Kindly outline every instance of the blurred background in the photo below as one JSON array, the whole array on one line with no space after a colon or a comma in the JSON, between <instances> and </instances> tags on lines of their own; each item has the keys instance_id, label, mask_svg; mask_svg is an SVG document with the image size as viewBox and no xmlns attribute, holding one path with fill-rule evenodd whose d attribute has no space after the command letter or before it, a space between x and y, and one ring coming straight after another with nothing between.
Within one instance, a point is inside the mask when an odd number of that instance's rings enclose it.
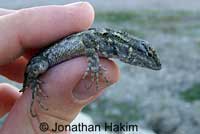
<instances>
[{"instance_id":1,"label":"blurred background","mask_svg":"<svg viewBox=\"0 0 200 134\"><path fill-rule=\"evenodd\" d=\"M98 100L83 109L83 112L88 114L96 123L113 122L117 123L122 122L127 122L137 124L141 127L152 131L156 134L200 134L200 0L167 0L163 1L159 0L111 0L107 1L99 0L88 0L94 7L96 11L96 17L93 27L107 27L122 30L149 41L157 51L161 60L162 66L162 70L158 71L154 71L142 68L130 66L117 61L121 71L121 77L119 82L109 88ZM53 4L65 4L75 2L75 0L4 0L0 0L0 8L18 9L28 7ZM0 81L9 81L2 77ZM22 85L11 82L19 87Z\"/></svg>"}]
</instances>

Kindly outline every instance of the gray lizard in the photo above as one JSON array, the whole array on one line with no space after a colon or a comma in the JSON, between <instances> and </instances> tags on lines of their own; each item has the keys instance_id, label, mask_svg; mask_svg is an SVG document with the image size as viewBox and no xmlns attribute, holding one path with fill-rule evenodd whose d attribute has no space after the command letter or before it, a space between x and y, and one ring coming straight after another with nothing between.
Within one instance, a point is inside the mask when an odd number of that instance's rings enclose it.
<instances>
[{"instance_id":1,"label":"gray lizard","mask_svg":"<svg viewBox=\"0 0 200 134\"><path fill-rule=\"evenodd\" d=\"M150 46L149 42L130 35L128 33L105 28L92 28L82 32L71 35L62 39L43 49L31 59L27 65L24 76L23 88L19 91L24 92L29 87L32 91L32 99L30 111L32 116L37 116L33 112L32 108L35 97L41 97L43 92L39 85L43 82L39 78L40 75L44 73L50 68L64 61L66 61L79 56L87 56L88 60L88 67L83 77L84 79L90 72L93 81L95 81L97 90L98 88L99 75L103 75L105 70L99 63L99 57L112 58L116 58L123 62L128 64L147 68L155 70L161 70L161 64L159 59L154 49ZM38 98L40 106L44 108L44 107ZM108 81L105 77L105 81L108 82Z\"/></svg>"}]
</instances>

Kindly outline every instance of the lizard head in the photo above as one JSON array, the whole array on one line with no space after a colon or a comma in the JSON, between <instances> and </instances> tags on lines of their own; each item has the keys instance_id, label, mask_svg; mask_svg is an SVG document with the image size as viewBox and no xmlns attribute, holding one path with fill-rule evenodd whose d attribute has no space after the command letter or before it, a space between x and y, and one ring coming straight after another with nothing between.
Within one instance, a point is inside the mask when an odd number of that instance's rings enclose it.
<instances>
[{"instance_id":1,"label":"lizard head","mask_svg":"<svg viewBox=\"0 0 200 134\"><path fill-rule=\"evenodd\" d=\"M161 68L161 64L159 59L155 51L150 45L150 43L146 41L135 37L128 34L128 33L120 31L116 31L111 29L105 28L107 29L98 29L98 32L95 34L97 34L102 37L103 37L102 40L104 39L107 41L104 41L111 45L106 45L106 46L109 52L109 46L111 47L111 51L112 55L113 56L120 59L121 61L129 64L147 68L154 70L160 70ZM90 29L95 31L95 28Z\"/></svg>"},{"instance_id":2,"label":"lizard head","mask_svg":"<svg viewBox=\"0 0 200 134\"><path fill-rule=\"evenodd\" d=\"M128 56L126 60L128 59L128 63L134 65L143 67L148 68L154 70L160 70L161 68L161 64L159 59L156 53L156 52L150 45L147 41L141 40L136 40L138 41L130 42L131 44L129 48L128 49Z\"/></svg>"},{"instance_id":3,"label":"lizard head","mask_svg":"<svg viewBox=\"0 0 200 134\"><path fill-rule=\"evenodd\" d=\"M151 47L149 42L135 37L131 36L126 33L122 32L116 32L115 36L118 36L118 40L115 48L117 54L120 60L126 63L137 66L148 68L154 70L160 70L161 68L161 64L159 59L157 55L155 50Z\"/></svg>"}]
</instances>

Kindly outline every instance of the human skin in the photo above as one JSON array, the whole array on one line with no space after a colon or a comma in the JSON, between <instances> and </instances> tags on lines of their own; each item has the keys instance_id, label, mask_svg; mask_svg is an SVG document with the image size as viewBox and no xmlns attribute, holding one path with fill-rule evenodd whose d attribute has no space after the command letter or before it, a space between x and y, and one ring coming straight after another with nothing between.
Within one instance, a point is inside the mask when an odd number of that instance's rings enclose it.
<instances>
[{"instance_id":1,"label":"human skin","mask_svg":"<svg viewBox=\"0 0 200 134\"><path fill-rule=\"evenodd\" d=\"M39 129L39 123L43 121L47 122L51 128L57 122L66 125L73 121L76 116L84 106L96 99L108 85L101 78L99 84L100 88L97 92L95 85L89 89L85 89L85 85L90 84L91 81L89 77L84 80L81 79L87 67L87 57L78 57L62 63L50 69L43 75L39 78L43 81L42 88L48 96L48 98L43 100L42 101L49 110L48 111L42 110L36 103L35 107L35 111L38 115L35 119L30 116L31 90L27 89L23 94L19 93L17 88L11 85L4 83L0 83L0 117L9 112L8 116L0 130L1 134L15 133L26 134L42 133ZM94 19L94 11L91 5L86 2L80 2L62 6L47 6L16 10L12 10L0 9L0 43L1 41L0 50L0 74L14 81L22 83L23 81L23 74L27 63L31 56L41 48L46 46L50 43L72 33L81 31L90 27ZM119 79L119 70L115 63L107 59L101 59L101 65L107 69L105 73L111 84L114 83Z\"/></svg>"}]
</instances>

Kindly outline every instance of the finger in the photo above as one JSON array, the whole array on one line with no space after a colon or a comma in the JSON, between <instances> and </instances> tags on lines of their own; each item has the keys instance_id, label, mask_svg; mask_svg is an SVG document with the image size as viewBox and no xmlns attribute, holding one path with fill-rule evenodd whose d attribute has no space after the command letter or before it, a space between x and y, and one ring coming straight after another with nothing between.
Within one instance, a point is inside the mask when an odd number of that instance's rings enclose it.
<instances>
[{"instance_id":1,"label":"finger","mask_svg":"<svg viewBox=\"0 0 200 134\"><path fill-rule=\"evenodd\" d=\"M15 10L6 9L0 8L0 16L6 15L14 12Z\"/></svg>"},{"instance_id":2,"label":"finger","mask_svg":"<svg viewBox=\"0 0 200 134\"><path fill-rule=\"evenodd\" d=\"M27 60L27 59L21 56L21 57L14 61L14 62L4 65L0 66L0 74L3 75L9 79L14 81L19 82L21 83L23 80L24 73L25 67L28 61Z\"/></svg>"},{"instance_id":3,"label":"finger","mask_svg":"<svg viewBox=\"0 0 200 134\"><path fill-rule=\"evenodd\" d=\"M20 10L8 15L0 17L0 39L1 43L0 48L0 65L10 62L14 60L23 54L26 49L33 48L41 48L58 39L75 32L81 31L88 28L92 24L94 17L94 12L92 6L86 2L82 2L63 6L51 6L37 7L25 9Z\"/></svg>"},{"instance_id":4,"label":"finger","mask_svg":"<svg viewBox=\"0 0 200 134\"><path fill-rule=\"evenodd\" d=\"M16 61L10 64L5 65L1 66L0 67L0 73L4 75L10 79L15 80L19 82L22 82L23 78L24 69L26 65L27 61L22 61L21 59L19 60L17 59ZM36 51L36 50L31 49L31 51L26 52L24 55L25 57L29 59ZM80 15L76 18L83 19L88 19L92 21L89 17L93 18L92 17L92 14L88 14L88 16L86 15L84 16L83 14L82 16ZM72 27L68 26L69 30L70 31L66 31L67 34L71 34L69 33L73 31L73 28L76 30L79 29L75 26ZM73 17L72 19L68 18L72 15L70 14L69 14L65 16L60 15L61 20L63 16L63 21L66 18L73 20ZM16 67L20 69L16 72L13 72L13 67ZM51 32L54 34L61 32L62 33L62 27L60 27L61 29L56 31L59 31L57 32ZM85 28L87 24L79 27L83 29ZM55 10L58 10L57 7L50 7ZM79 10L87 10L83 8L84 9L78 9L79 13L81 11ZM48 32L48 28L42 30ZM66 23L66 27L68 25L70 25L70 23ZM44 10L42 6L40 10ZM66 8L65 10L71 10L67 8ZM48 10L51 10L47 7L43 7L46 8L48 8ZM45 14L47 14L49 13L50 15L50 11ZM38 16L38 21L40 21L39 18ZM35 10L37 9L33 9L31 10ZM82 7L84 5L83 3ZM60 13L62 10L60 11L59 9ZM86 12L85 12L86 14L88 13ZM36 15L38 14L36 13L35 13ZM11 53L10 56L12 56ZM76 12L77 13L78 15L78 12ZM56 34L55 37L57 36ZM89 10L88 12L90 12ZM35 21L37 21L36 19ZM88 21L87 23L89 23ZM59 29L59 27L57 28ZM70 29L71 27L72 29ZM54 38L53 36L52 38ZM2 55L4 55L3 53ZM28 21L28 18L27 19ZM83 21L84 23L84 20ZM64 28L65 30L65 27ZM28 44L28 41L27 42ZM1 48L1 45L0 47ZM1 50L0 51L1 53Z\"/></svg>"},{"instance_id":5,"label":"finger","mask_svg":"<svg viewBox=\"0 0 200 134\"><path fill-rule=\"evenodd\" d=\"M17 82L22 83L24 78L24 71L28 62L28 61L32 56L34 54L39 50L30 49L32 50L26 52L23 56L21 56L13 62L3 65L0 66L0 74L3 75L9 79Z\"/></svg>"},{"instance_id":6,"label":"finger","mask_svg":"<svg viewBox=\"0 0 200 134\"><path fill-rule=\"evenodd\" d=\"M20 95L17 88L14 87L8 84L3 83L5 84L0 84L0 117L1 117L10 111L10 110L16 101L19 97Z\"/></svg>"},{"instance_id":7,"label":"finger","mask_svg":"<svg viewBox=\"0 0 200 134\"><path fill-rule=\"evenodd\" d=\"M44 104L50 109L47 111L42 111L36 107L36 112L40 114L39 115L41 120L47 120L47 121L51 127L53 127L55 120L61 123L68 124L72 121L85 105L89 103L93 100L97 98L104 89L104 88L108 86L102 78L100 82L99 83L99 87L100 87L97 92L96 87L95 85L90 88L92 89L86 89L85 86L91 82L91 78L90 80L82 80L82 77L85 72L86 69L88 64L86 58L80 57L61 64L50 70L46 74L41 77L41 79L44 79L45 84L42 85L42 87L48 95L48 101L44 101ZM119 70L115 63L111 61L105 59L101 59L101 65L107 69L106 76L109 80L110 84L114 83L118 80L119 76ZM58 110L54 111L56 110L54 109L60 109ZM55 99L55 98L59 98L60 99ZM55 79L55 77L57 78L59 79ZM42 112L41 114L39 113Z\"/></svg>"},{"instance_id":8,"label":"finger","mask_svg":"<svg viewBox=\"0 0 200 134\"><path fill-rule=\"evenodd\" d=\"M86 80L85 83L81 83L83 75L87 67L87 59L83 57L79 57L63 63L56 66L52 68L42 76L39 78L45 83L41 85L42 88L48 96L47 100L42 100L42 103L47 106L49 110L45 111L38 107L38 105L34 105L35 110L38 115L39 121L35 118L30 117L30 112L31 90L26 90L23 95L11 111L2 129L2 130L6 130L7 126L8 128L11 121L13 128L8 130L12 131L17 131L22 130L28 132L34 131L34 133L40 132L38 126L40 121L45 121L49 124L49 128L53 128L53 124L55 127L55 122L59 124L69 124L86 104L90 102L96 98L103 90L107 85L102 81L99 83L101 88L97 92L95 87L93 87L86 92L84 88L81 84L88 84ZM111 83L117 82L119 75L119 71L116 65L111 61L103 59L101 62L102 66L107 68L106 76ZM76 89L80 87L82 89ZM12 119L15 118L15 121Z\"/></svg>"}]
</instances>

